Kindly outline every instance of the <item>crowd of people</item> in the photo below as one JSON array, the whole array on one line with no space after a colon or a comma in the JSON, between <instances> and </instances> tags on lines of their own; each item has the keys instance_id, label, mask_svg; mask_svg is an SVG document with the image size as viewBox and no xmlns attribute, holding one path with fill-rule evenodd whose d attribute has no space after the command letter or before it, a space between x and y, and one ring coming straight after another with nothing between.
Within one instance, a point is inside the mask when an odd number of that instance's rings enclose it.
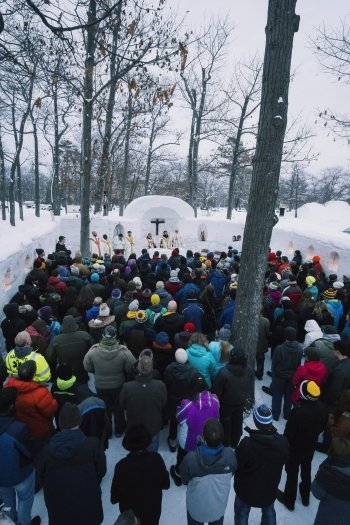
<instances>
[{"instance_id":1,"label":"crowd of people","mask_svg":"<svg viewBox=\"0 0 350 525\"><path fill-rule=\"evenodd\" d=\"M5 317L1 324L7 352L0 364L0 498L14 524L40 525L40 516L30 517L35 493L43 489L50 525L99 525L104 521L100 483L106 472L106 451L113 433L129 453L116 464L110 491L111 504L119 504L118 524L158 525L162 511L162 491L170 488L170 478L176 486L186 485L187 525L222 525L232 484L235 492L234 525L247 525L251 507L261 508L263 525L276 525L275 499L293 512L299 489L302 506L308 507L311 493L320 501L314 525L349 524L350 512L350 278L324 273L319 255L305 261L297 249L292 260L280 252L268 252L254 370L247 361L247 350L234 344L231 331L239 282L240 256L231 246L217 258L209 251L181 254L178 247L168 251L169 257L155 250L151 258L147 249L126 256L122 247L86 258L67 249L64 236L59 238L55 251L47 256L39 247L32 268L4 310ZM271 375L271 387L261 387L272 401L252 408L254 428L243 428L244 413L250 408L252 386L256 379L256 389L265 375ZM174 460L169 473L158 450L160 433L164 427ZM310 474L315 449L326 454L313 481ZM273 424L282 417L287 421L282 435ZM271 371L265 371L265 354L271 350ZM278 489L284 467L287 474L284 489Z\"/></svg>"}]
</instances>

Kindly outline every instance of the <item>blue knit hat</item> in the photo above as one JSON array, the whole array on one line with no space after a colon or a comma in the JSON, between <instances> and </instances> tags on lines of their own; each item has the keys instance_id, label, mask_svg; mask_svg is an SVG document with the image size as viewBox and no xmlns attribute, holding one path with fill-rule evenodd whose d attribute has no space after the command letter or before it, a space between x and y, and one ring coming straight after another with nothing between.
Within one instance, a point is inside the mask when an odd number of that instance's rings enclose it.
<instances>
[{"instance_id":1,"label":"blue knit hat","mask_svg":"<svg viewBox=\"0 0 350 525\"><path fill-rule=\"evenodd\" d=\"M163 331L162 331L158 333L155 339L155 342L160 345L164 345L168 343L169 343L169 337L167 333Z\"/></svg>"},{"instance_id":2,"label":"blue knit hat","mask_svg":"<svg viewBox=\"0 0 350 525\"><path fill-rule=\"evenodd\" d=\"M99 275L97 273L93 273L91 276L91 282L95 283L98 282L99 282Z\"/></svg>"},{"instance_id":3,"label":"blue knit hat","mask_svg":"<svg viewBox=\"0 0 350 525\"><path fill-rule=\"evenodd\" d=\"M121 295L121 290L118 288L114 288L116 289L113 289L111 293L111 297L114 299L120 299Z\"/></svg>"},{"instance_id":4,"label":"blue knit hat","mask_svg":"<svg viewBox=\"0 0 350 525\"><path fill-rule=\"evenodd\" d=\"M254 423L258 429L265 429L270 426L271 426L273 421L272 417L272 413L270 409L266 404L263 404L257 407L254 407L253 414Z\"/></svg>"}]
</instances>

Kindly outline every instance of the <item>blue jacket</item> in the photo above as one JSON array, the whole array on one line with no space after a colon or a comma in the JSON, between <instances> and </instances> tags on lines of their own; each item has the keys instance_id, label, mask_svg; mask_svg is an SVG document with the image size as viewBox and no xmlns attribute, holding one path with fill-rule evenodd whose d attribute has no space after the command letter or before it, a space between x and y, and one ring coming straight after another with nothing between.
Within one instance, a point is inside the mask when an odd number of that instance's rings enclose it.
<instances>
[{"instance_id":1,"label":"blue jacket","mask_svg":"<svg viewBox=\"0 0 350 525\"><path fill-rule=\"evenodd\" d=\"M343 315L343 306L340 300L325 300L324 302L329 310L330 310L334 317L334 325L337 329L339 325L339 323Z\"/></svg>"},{"instance_id":2,"label":"blue jacket","mask_svg":"<svg viewBox=\"0 0 350 525\"><path fill-rule=\"evenodd\" d=\"M222 362L220 361L221 355L221 342L219 341L213 341L209 343L209 347L208 347L213 356L215 362L214 367L214 376L216 376L221 369L225 366L226 366L227 362ZM232 349L232 345L230 345L231 347Z\"/></svg>"},{"instance_id":3,"label":"blue jacket","mask_svg":"<svg viewBox=\"0 0 350 525\"><path fill-rule=\"evenodd\" d=\"M231 326L233 321L235 305L235 300L231 299L228 303L227 305L222 312L219 318L218 323L218 327L219 329L223 327L223 326L227 324L227 325Z\"/></svg>"},{"instance_id":4,"label":"blue jacket","mask_svg":"<svg viewBox=\"0 0 350 525\"><path fill-rule=\"evenodd\" d=\"M185 323L192 322L195 326L197 332L202 332L202 322L204 314L204 310L202 306L197 301L193 301L189 300L187 304L184 307L181 312L184 318Z\"/></svg>"},{"instance_id":5,"label":"blue jacket","mask_svg":"<svg viewBox=\"0 0 350 525\"><path fill-rule=\"evenodd\" d=\"M196 294L197 299L198 298L200 294L200 290L195 284L191 283L187 283L181 288L180 288L176 294L176 301L178 304L182 304L186 302L187 300L187 295L189 291L190 290L194 290Z\"/></svg>"},{"instance_id":6,"label":"blue jacket","mask_svg":"<svg viewBox=\"0 0 350 525\"><path fill-rule=\"evenodd\" d=\"M213 270L209 275L207 280L207 284L211 284L214 287L216 296L219 299L221 299L223 295L227 283L227 279L225 275L221 272L217 270Z\"/></svg>"},{"instance_id":7,"label":"blue jacket","mask_svg":"<svg viewBox=\"0 0 350 525\"><path fill-rule=\"evenodd\" d=\"M26 425L20 422L16 421L14 417L10 416L0 416L0 441L1 457L0 480L0 486L5 487L12 487L22 482L32 473L34 468L31 455L28 448L29 438L30 438L28 429Z\"/></svg>"},{"instance_id":8,"label":"blue jacket","mask_svg":"<svg viewBox=\"0 0 350 525\"><path fill-rule=\"evenodd\" d=\"M100 308L99 305L93 305L86 313L86 320L89 321L98 317Z\"/></svg>"},{"instance_id":9,"label":"blue jacket","mask_svg":"<svg viewBox=\"0 0 350 525\"><path fill-rule=\"evenodd\" d=\"M198 344L193 344L187 349L188 361L205 379L210 390L212 383L212 377L214 377L215 367L215 361L213 355L204 347Z\"/></svg>"}]
</instances>

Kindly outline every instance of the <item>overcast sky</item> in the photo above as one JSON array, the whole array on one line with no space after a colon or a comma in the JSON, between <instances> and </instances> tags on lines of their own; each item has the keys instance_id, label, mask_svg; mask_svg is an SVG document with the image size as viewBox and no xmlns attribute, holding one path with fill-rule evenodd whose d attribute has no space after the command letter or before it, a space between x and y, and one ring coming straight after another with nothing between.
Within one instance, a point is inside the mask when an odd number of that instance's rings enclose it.
<instances>
[{"instance_id":1,"label":"overcast sky","mask_svg":"<svg viewBox=\"0 0 350 525\"><path fill-rule=\"evenodd\" d=\"M336 78L325 72L314 53L310 39L315 36L317 28L325 24L326 27L340 27L346 16L350 17L350 0L298 0L296 11L301 17L299 32L295 34L292 67L296 74L290 89L289 106L289 117L301 114L305 123L309 125L317 136L313 140L314 150L320 153L319 159L311 164L307 171L316 173L324 168L334 166L350 167L350 147L345 140L337 138L323 126L324 122L318 118L319 110L331 109L335 112L350 115L350 86L337 81ZM266 24L268 0L171 0L171 5L178 10L179 16L184 16L189 26L199 27L214 17L227 15L235 26L226 59L228 70L236 62L258 53L263 57L265 42L264 28Z\"/></svg>"}]
</instances>

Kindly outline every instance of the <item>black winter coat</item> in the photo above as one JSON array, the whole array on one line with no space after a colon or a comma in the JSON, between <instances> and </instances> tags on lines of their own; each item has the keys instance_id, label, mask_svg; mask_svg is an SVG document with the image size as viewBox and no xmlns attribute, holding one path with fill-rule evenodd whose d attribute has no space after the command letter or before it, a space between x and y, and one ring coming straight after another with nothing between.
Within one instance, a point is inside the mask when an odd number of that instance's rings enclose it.
<instances>
[{"instance_id":1,"label":"black winter coat","mask_svg":"<svg viewBox=\"0 0 350 525\"><path fill-rule=\"evenodd\" d=\"M94 437L87 438L80 430L64 430L54 435L44 450L39 474L43 484L45 502L48 512L50 525L76 525L80 523L86 525L100 525L103 520L103 514L100 484L102 478L106 472L106 458L98 439Z\"/></svg>"},{"instance_id":2,"label":"black winter coat","mask_svg":"<svg viewBox=\"0 0 350 525\"><path fill-rule=\"evenodd\" d=\"M1 329L6 342L6 349L8 353L11 350L15 347L14 339L19 332L24 331L28 324L23 320L19 318L18 307L18 303L10 303L5 305L3 310L6 317L1 323Z\"/></svg>"},{"instance_id":3,"label":"black winter coat","mask_svg":"<svg viewBox=\"0 0 350 525\"><path fill-rule=\"evenodd\" d=\"M220 369L216 377L215 377L212 391L217 395L221 405L223 404L228 406L237 407L241 407L243 408L250 393L254 377L254 373L252 369L248 367L244 367L235 365L228 364L221 369Z\"/></svg>"},{"instance_id":4,"label":"black winter coat","mask_svg":"<svg viewBox=\"0 0 350 525\"><path fill-rule=\"evenodd\" d=\"M164 331L168 334L171 344L175 343L174 342L174 338L175 334L179 332L183 329L184 323L184 318L180 313L175 312L168 315L162 315L158 317L155 323L154 328L157 333Z\"/></svg>"},{"instance_id":5,"label":"black winter coat","mask_svg":"<svg viewBox=\"0 0 350 525\"><path fill-rule=\"evenodd\" d=\"M247 505L260 508L270 505L275 501L277 489L279 484L283 467L288 458L289 452L289 445L286 437L279 434L274 428L270 433L264 433L261 431L252 431L249 437L243 438L236 449L237 467L234 482L234 488L236 493Z\"/></svg>"},{"instance_id":6,"label":"black winter coat","mask_svg":"<svg viewBox=\"0 0 350 525\"><path fill-rule=\"evenodd\" d=\"M176 410L183 399L188 399L190 396L190 384L192 377L197 370L190 364L188 362L183 364L173 362L166 367L163 378L167 388L167 416L172 420L176 420Z\"/></svg>"},{"instance_id":7,"label":"black winter coat","mask_svg":"<svg viewBox=\"0 0 350 525\"><path fill-rule=\"evenodd\" d=\"M284 433L288 440L290 447L291 454L300 458L306 458L313 455L317 441L318 435L325 429L328 419L328 410L326 406L319 401L313 401L301 400L300 404L295 406L293 410L290 412Z\"/></svg>"},{"instance_id":8,"label":"black winter coat","mask_svg":"<svg viewBox=\"0 0 350 525\"><path fill-rule=\"evenodd\" d=\"M277 347L274 352L272 360L272 364L271 368L272 374L280 378L285 379L291 379L294 373L297 368L301 363L302 355L303 354L302 347L297 341L286 341Z\"/></svg>"},{"instance_id":9,"label":"black winter coat","mask_svg":"<svg viewBox=\"0 0 350 525\"><path fill-rule=\"evenodd\" d=\"M161 513L162 491L169 489L170 484L169 475L162 458L158 453L152 452L145 451L141 452L132 452L116 464L111 489L111 504L119 503L120 512L132 509L137 517L141 519L142 525L158 525Z\"/></svg>"}]
</instances>

